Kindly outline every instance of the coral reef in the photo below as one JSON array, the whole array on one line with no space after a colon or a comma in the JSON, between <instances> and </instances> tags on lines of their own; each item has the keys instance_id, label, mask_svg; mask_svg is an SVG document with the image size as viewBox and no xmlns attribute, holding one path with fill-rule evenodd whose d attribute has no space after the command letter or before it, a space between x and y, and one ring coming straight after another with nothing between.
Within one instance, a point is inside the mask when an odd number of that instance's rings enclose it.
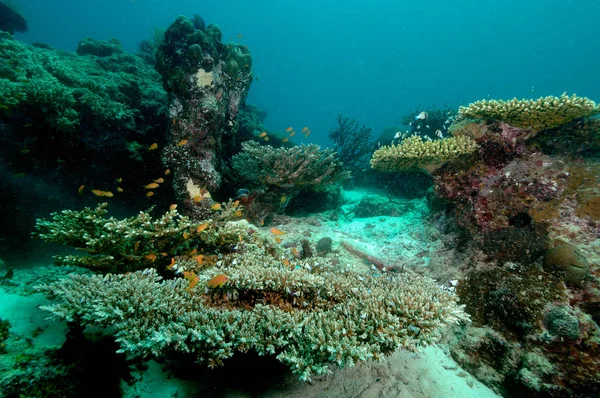
<instances>
[{"instance_id":1,"label":"coral reef","mask_svg":"<svg viewBox=\"0 0 600 398\"><path fill-rule=\"evenodd\" d=\"M269 145L263 146L253 141L247 141L242 144L243 151L231 158L231 165L241 185L254 189L240 199L248 211L246 215L262 224L271 214L285 209L287 203L303 191L305 195L309 192L321 192L326 191L328 187L350 177L350 173L344 169L335 152L330 150L323 150L315 144L296 146L289 148L275 148Z\"/></svg>"},{"instance_id":2,"label":"coral reef","mask_svg":"<svg viewBox=\"0 0 600 398\"><path fill-rule=\"evenodd\" d=\"M58 223L40 223L51 235L41 235L46 239L66 242L80 247L87 246L99 256L114 255L115 245L119 245L121 265L114 271L121 272L137 269L140 260L136 252L136 234L143 231L147 234L144 245L166 242L161 249L175 254L170 264L125 273L98 275L73 275L60 281L41 286L40 290L59 301L43 308L61 318L81 326L95 326L113 333L122 353L139 358L151 355L163 358L176 350L212 367L221 365L237 352L253 351L261 355L273 355L305 381L313 376L330 372L329 364L347 366L370 359L381 359L400 347L411 350L438 340L443 326L468 319L452 294L437 287L433 281L409 272L397 274L375 274L353 271L322 257L287 258L281 249L259 234L244 221L225 223L233 239L209 229L208 223L201 224L188 239L207 249L198 256L181 253L179 241L168 238L181 232L168 220L177 216L171 212L154 223L143 214L135 219L89 223L95 212L89 209L84 212L56 215ZM210 236L214 244L213 251L197 234ZM118 236L131 242L127 244L112 243ZM181 216L179 223L184 224L186 219ZM210 253L218 253L212 261ZM97 239L87 238L90 233Z\"/></svg>"},{"instance_id":3,"label":"coral reef","mask_svg":"<svg viewBox=\"0 0 600 398\"><path fill-rule=\"evenodd\" d=\"M569 97L565 92L559 97L550 96L540 98L536 100L514 99L508 101L496 100L481 100L459 108L458 115L460 119L465 118L490 120L503 121L516 128L537 132L562 126L576 119L587 117L600 113L600 109L593 100L583 97L577 97L575 94Z\"/></svg>"},{"instance_id":4,"label":"coral reef","mask_svg":"<svg viewBox=\"0 0 600 398\"><path fill-rule=\"evenodd\" d=\"M303 187L317 187L332 184L350 177L349 172L343 170L343 166L332 150L322 150L319 146L314 144L297 146L290 148L274 148L270 146L261 146L255 142L249 141L242 144L243 152L232 157L232 166L241 177L254 186L264 186L292 195L296 193Z\"/></svg>"},{"instance_id":5,"label":"coral reef","mask_svg":"<svg viewBox=\"0 0 600 398\"><path fill-rule=\"evenodd\" d=\"M59 213L53 213L50 220L38 220L36 226L36 234L45 241L73 246L89 254L85 256L54 256L58 265L73 265L104 272L128 272L150 267L163 268L175 257L190 253L194 250L201 250L203 262L208 264L213 253L237 242L242 229L227 221L241 219L241 207L230 203L213 212L213 218L205 220L201 223L191 221L188 217L178 213L176 209L170 210L159 218L153 219L148 212L140 212L137 216L121 220L105 217L107 204L103 203L94 209L88 208L81 211L66 210Z\"/></svg>"},{"instance_id":6,"label":"coral reef","mask_svg":"<svg viewBox=\"0 0 600 398\"><path fill-rule=\"evenodd\" d=\"M452 161L471 154L476 151L478 147L474 140L465 136L445 138L440 140L427 140L417 135L413 135L403 140L399 145L384 146L375 151L371 159L371 167L376 170L390 172L420 167L433 166L446 162Z\"/></svg>"},{"instance_id":7,"label":"coral reef","mask_svg":"<svg viewBox=\"0 0 600 398\"><path fill-rule=\"evenodd\" d=\"M158 49L156 66L163 78L164 87L169 96L169 115L171 119L168 144L162 154L164 163L173 170L176 193L188 209L193 203L186 187L190 182L214 192L221 186L226 161L236 150L236 137L238 130L237 116L244 103L252 78L251 71L252 59L247 47L237 43L223 44L221 30L215 25L206 26L199 16L191 20L182 16L169 26Z\"/></svg>"}]
</instances>

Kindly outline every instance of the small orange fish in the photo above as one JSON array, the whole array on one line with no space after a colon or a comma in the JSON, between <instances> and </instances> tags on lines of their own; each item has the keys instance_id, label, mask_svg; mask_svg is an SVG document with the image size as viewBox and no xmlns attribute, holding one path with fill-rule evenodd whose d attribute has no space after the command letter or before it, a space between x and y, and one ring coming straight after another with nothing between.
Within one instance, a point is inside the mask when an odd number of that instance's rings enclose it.
<instances>
[{"instance_id":1,"label":"small orange fish","mask_svg":"<svg viewBox=\"0 0 600 398\"><path fill-rule=\"evenodd\" d=\"M216 211L221 209L222 207L220 203L216 203L211 206L211 210L212 210Z\"/></svg>"},{"instance_id":2,"label":"small orange fish","mask_svg":"<svg viewBox=\"0 0 600 398\"><path fill-rule=\"evenodd\" d=\"M119 192L123 192L124 191L123 188L119 187L117 187L117 191Z\"/></svg>"},{"instance_id":3,"label":"small orange fish","mask_svg":"<svg viewBox=\"0 0 600 398\"><path fill-rule=\"evenodd\" d=\"M154 181L154 182L160 184L160 183L164 183L164 179L163 178L159 178L155 180Z\"/></svg>"},{"instance_id":4,"label":"small orange fish","mask_svg":"<svg viewBox=\"0 0 600 398\"><path fill-rule=\"evenodd\" d=\"M291 127L287 127L285 131L288 132L290 132L294 129Z\"/></svg>"},{"instance_id":5,"label":"small orange fish","mask_svg":"<svg viewBox=\"0 0 600 398\"><path fill-rule=\"evenodd\" d=\"M176 118L173 118L172 121L173 126L175 126L177 121Z\"/></svg>"},{"instance_id":6,"label":"small orange fish","mask_svg":"<svg viewBox=\"0 0 600 398\"><path fill-rule=\"evenodd\" d=\"M187 232L183 232L183 237L184 239L188 239L189 237L189 233Z\"/></svg>"},{"instance_id":7,"label":"small orange fish","mask_svg":"<svg viewBox=\"0 0 600 398\"><path fill-rule=\"evenodd\" d=\"M154 192L152 191L150 191L146 193L146 197L149 198L154 195Z\"/></svg>"},{"instance_id":8,"label":"small orange fish","mask_svg":"<svg viewBox=\"0 0 600 398\"><path fill-rule=\"evenodd\" d=\"M195 287L198 283L199 282L199 278L200 277L196 276L190 281L190 283L187 289L189 291Z\"/></svg>"},{"instance_id":9,"label":"small orange fish","mask_svg":"<svg viewBox=\"0 0 600 398\"><path fill-rule=\"evenodd\" d=\"M264 226L265 222L264 218L263 218L261 219L260 220L260 225L263 226Z\"/></svg>"},{"instance_id":10,"label":"small orange fish","mask_svg":"<svg viewBox=\"0 0 600 398\"><path fill-rule=\"evenodd\" d=\"M114 180L118 183L122 183L123 179L120 177L118 178L117 178Z\"/></svg>"},{"instance_id":11,"label":"small orange fish","mask_svg":"<svg viewBox=\"0 0 600 398\"><path fill-rule=\"evenodd\" d=\"M269 137L264 137L264 139L263 137L264 141L269 141Z\"/></svg>"},{"instance_id":12,"label":"small orange fish","mask_svg":"<svg viewBox=\"0 0 600 398\"><path fill-rule=\"evenodd\" d=\"M92 193L94 193L94 195L102 197L112 197L114 196L112 192L108 191L94 190L92 190Z\"/></svg>"},{"instance_id":13,"label":"small orange fish","mask_svg":"<svg viewBox=\"0 0 600 398\"><path fill-rule=\"evenodd\" d=\"M209 224L208 223L204 223L199 226L198 227L196 230L197 233L199 233L203 231L207 228Z\"/></svg>"},{"instance_id":14,"label":"small orange fish","mask_svg":"<svg viewBox=\"0 0 600 398\"><path fill-rule=\"evenodd\" d=\"M289 134L289 137L293 137L296 133L297 132L293 131Z\"/></svg>"},{"instance_id":15,"label":"small orange fish","mask_svg":"<svg viewBox=\"0 0 600 398\"><path fill-rule=\"evenodd\" d=\"M258 136L261 138L267 136L267 132L263 132Z\"/></svg>"},{"instance_id":16,"label":"small orange fish","mask_svg":"<svg viewBox=\"0 0 600 398\"><path fill-rule=\"evenodd\" d=\"M290 266L290 261L286 259L285 259L281 261L283 262L283 264L287 266Z\"/></svg>"},{"instance_id":17,"label":"small orange fish","mask_svg":"<svg viewBox=\"0 0 600 398\"><path fill-rule=\"evenodd\" d=\"M169 208L170 211L171 209L171 211L176 209L177 208L177 204L171 204Z\"/></svg>"},{"instance_id":18,"label":"small orange fish","mask_svg":"<svg viewBox=\"0 0 600 398\"><path fill-rule=\"evenodd\" d=\"M198 265L202 265L203 263L203 255L201 254L199 255L198 255L192 258L198 263Z\"/></svg>"},{"instance_id":19,"label":"small orange fish","mask_svg":"<svg viewBox=\"0 0 600 398\"><path fill-rule=\"evenodd\" d=\"M239 200L236 200L233 204L234 207L238 207L240 203Z\"/></svg>"},{"instance_id":20,"label":"small orange fish","mask_svg":"<svg viewBox=\"0 0 600 398\"><path fill-rule=\"evenodd\" d=\"M306 138L310 135L311 131L309 130L305 133L304 137Z\"/></svg>"},{"instance_id":21,"label":"small orange fish","mask_svg":"<svg viewBox=\"0 0 600 398\"><path fill-rule=\"evenodd\" d=\"M156 260L157 256L155 254L151 253L147 255L144 258L152 262L154 262Z\"/></svg>"},{"instance_id":22,"label":"small orange fish","mask_svg":"<svg viewBox=\"0 0 600 398\"><path fill-rule=\"evenodd\" d=\"M85 185L81 185L78 189L79 194L82 195L85 187Z\"/></svg>"},{"instance_id":23,"label":"small orange fish","mask_svg":"<svg viewBox=\"0 0 600 398\"><path fill-rule=\"evenodd\" d=\"M159 254L163 257L165 257L169 254L166 252L162 252Z\"/></svg>"},{"instance_id":24,"label":"small orange fish","mask_svg":"<svg viewBox=\"0 0 600 398\"><path fill-rule=\"evenodd\" d=\"M154 189L159 187L159 184L157 183L151 183L147 185L146 184L145 189Z\"/></svg>"},{"instance_id":25,"label":"small orange fish","mask_svg":"<svg viewBox=\"0 0 600 398\"><path fill-rule=\"evenodd\" d=\"M282 236L280 235L284 235L286 234L282 231L276 228L271 228L270 231L273 235L277 235Z\"/></svg>"},{"instance_id":26,"label":"small orange fish","mask_svg":"<svg viewBox=\"0 0 600 398\"><path fill-rule=\"evenodd\" d=\"M289 141L289 138L287 137L283 139L282 142L284 142L284 143Z\"/></svg>"},{"instance_id":27,"label":"small orange fish","mask_svg":"<svg viewBox=\"0 0 600 398\"><path fill-rule=\"evenodd\" d=\"M308 130L308 127L305 127L301 130L303 134L304 133Z\"/></svg>"},{"instance_id":28,"label":"small orange fish","mask_svg":"<svg viewBox=\"0 0 600 398\"><path fill-rule=\"evenodd\" d=\"M240 210L238 210L234 212L234 215L237 217L241 217L242 215L242 211Z\"/></svg>"},{"instance_id":29,"label":"small orange fish","mask_svg":"<svg viewBox=\"0 0 600 398\"><path fill-rule=\"evenodd\" d=\"M193 201L197 203L201 202L203 199L203 197L199 195L195 195L193 198Z\"/></svg>"},{"instance_id":30,"label":"small orange fish","mask_svg":"<svg viewBox=\"0 0 600 398\"><path fill-rule=\"evenodd\" d=\"M274 239L277 244L280 244L282 241L282 239L277 237L275 238Z\"/></svg>"},{"instance_id":31,"label":"small orange fish","mask_svg":"<svg viewBox=\"0 0 600 398\"><path fill-rule=\"evenodd\" d=\"M176 263L174 258L172 258L171 261L170 265L167 266L167 268L171 270L172 269L174 268L175 264Z\"/></svg>"},{"instance_id":32,"label":"small orange fish","mask_svg":"<svg viewBox=\"0 0 600 398\"><path fill-rule=\"evenodd\" d=\"M170 169L166 169L165 171L165 175L169 175L171 173Z\"/></svg>"},{"instance_id":33,"label":"small orange fish","mask_svg":"<svg viewBox=\"0 0 600 398\"><path fill-rule=\"evenodd\" d=\"M192 250L189 255L192 256L196 254L197 252L197 248L196 248Z\"/></svg>"},{"instance_id":34,"label":"small orange fish","mask_svg":"<svg viewBox=\"0 0 600 398\"><path fill-rule=\"evenodd\" d=\"M291 254L292 253L294 257L298 258L299 257L299 253L297 249L298 248L293 247L291 250Z\"/></svg>"},{"instance_id":35,"label":"small orange fish","mask_svg":"<svg viewBox=\"0 0 600 398\"><path fill-rule=\"evenodd\" d=\"M156 150L158 148L158 144L156 143L154 143L150 145L148 149L151 150L149 151Z\"/></svg>"},{"instance_id":36,"label":"small orange fish","mask_svg":"<svg viewBox=\"0 0 600 398\"><path fill-rule=\"evenodd\" d=\"M140 245L140 241L136 241L134 245L134 252L135 254L138 250Z\"/></svg>"},{"instance_id":37,"label":"small orange fish","mask_svg":"<svg viewBox=\"0 0 600 398\"><path fill-rule=\"evenodd\" d=\"M221 274L219 274L207 282L207 286L210 288L215 288L222 287L227 282L229 278L225 275Z\"/></svg>"},{"instance_id":38,"label":"small orange fish","mask_svg":"<svg viewBox=\"0 0 600 398\"><path fill-rule=\"evenodd\" d=\"M183 146L188 143L188 140L187 139L183 139L177 143L178 148L179 147Z\"/></svg>"}]
</instances>

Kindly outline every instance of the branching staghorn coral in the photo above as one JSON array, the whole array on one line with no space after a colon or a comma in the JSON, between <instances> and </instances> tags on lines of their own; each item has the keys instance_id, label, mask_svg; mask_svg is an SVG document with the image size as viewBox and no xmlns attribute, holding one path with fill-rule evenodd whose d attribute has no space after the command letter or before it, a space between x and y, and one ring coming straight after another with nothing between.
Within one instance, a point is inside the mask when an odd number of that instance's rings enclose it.
<instances>
[{"instance_id":1,"label":"branching staghorn coral","mask_svg":"<svg viewBox=\"0 0 600 398\"><path fill-rule=\"evenodd\" d=\"M576 119L587 117L600 113L600 107L593 101L585 97L569 96L564 93L559 97L550 96L540 98L536 100L514 99L508 101L498 100L481 100L459 108L458 114L461 119L467 118L493 120L505 122L511 126L536 132L561 126Z\"/></svg>"},{"instance_id":2,"label":"branching staghorn coral","mask_svg":"<svg viewBox=\"0 0 600 398\"><path fill-rule=\"evenodd\" d=\"M254 184L274 188L290 193L294 193L303 187L316 187L331 184L349 178L350 174L342 169L342 164L337 158L336 153L330 150L322 150L319 146L314 144L297 146L290 148L274 148L270 146L262 146L252 140L242 143L243 152L232 157L232 166L241 177Z\"/></svg>"},{"instance_id":3,"label":"branching staghorn coral","mask_svg":"<svg viewBox=\"0 0 600 398\"><path fill-rule=\"evenodd\" d=\"M189 252L199 246L208 252L216 248L222 248L236 243L242 230L233 227L225 221L241 217L237 206L226 204L222 211L214 212L214 218L200 222L195 222L180 214L173 208L157 219L153 219L148 212L140 212L137 216L121 220L106 217L106 202L93 209L87 208L81 211L66 210L51 215L51 220L37 220L35 233L45 241L69 245L88 253L88 256L55 256L56 263L60 265L74 265L106 272L126 272L142 269L168 261L173 257Z\"/></svg>"},{"instance_id":4,"label":"branching staghorn coral","mask_svg":"<svg viewBox=\"0 0 600 398\"><path fill-rule=\"evenodd\" d=\"M397 171L404 170L442 163L460 158L470 154L477 150L478 146L474 140L466 136L444 138L440 140L427 140L417 135L413 135L403 140L399 145L384 146L375 151L371 160L371 168L381 171Z\"/></svg>"},{"instance_id":5,"label":"branching staghorn coral","mask_svg":"<svg viewBox=\"0 0 600 398\"><path fill-rule=\"evenodd\" d=\"M42 291L60 301L42 308L61 318L85 326L95 326L113 330L121 351L132 357L162 356L174 350L191 355L199 362L212 367L223 365L223 361L238 352L254 351L260 355L271 355L286 365L303 380L311 380L312 376L330 372L329 365L348 366L370 359L382 359L399 348L413 350L437 340L444 326L468 319L454 294L441 289L431 280L412 273L374 275L362 274L332 265L327 259L282 260L278 254L272 255L259 244L245 242L238 244L238 250L222 258L221 265L201 270L193 283L186 278L163 280L153 268L123 275L89 276L73 275L62 281L39 287ZM218 288L213 286L215 278L225 279Z\"/></svg>"}]
</instances>

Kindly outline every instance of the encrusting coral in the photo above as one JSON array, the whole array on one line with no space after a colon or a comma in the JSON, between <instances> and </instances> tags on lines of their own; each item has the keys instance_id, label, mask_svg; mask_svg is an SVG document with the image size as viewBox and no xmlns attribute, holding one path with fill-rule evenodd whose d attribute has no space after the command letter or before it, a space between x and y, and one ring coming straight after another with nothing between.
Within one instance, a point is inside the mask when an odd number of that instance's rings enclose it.
<instances>
[{"instance_id":1,"label":"encrusting coral","mask_svg":"<svg viewBox=\"0 0 600 398\"><path fill-rule=\"evenodd\" d=\"M217 242L215 261L207 265L199 261L190 261L189 255L176 256L164 269L149 268L121 274L89 275L72 275L61 281L41 286L39 290L60 301L42 308L67 321L112 330L121 351L132 357L164 356L174 351L182 352L211 367L223 365L223 361L238 352L252 351L262 355L273 355L304 380L310 380L312 376L330 372L329 365L347 366L370 359L381 359L399 348L412 350L437 340L444 326L469 319L453 294L438 287L433 281L410 272L373 274L353 270L321 257L297 259L252 229L246 221L226 222L228 230L237 232L235 241ZM75 214L75 222L54 225L51 239L85 245L91 224L86 220L94 212L89 210ZM136 264L134 238L123 236L132 242L125 247L119 272L137 268L126 263ZM115 222L93 223L95 235L105 240L115 232ZM169 237L182 231L170 221L166 223ZM100 254L112 253L111 247L93 244ZM167 252L175 252L174 248L164 247ZM173 218L174 214L168 213L164 217ZM184 219L177 223L187 226Z\"/></svg>"},{"instance_id":2,"label":"encrusting coral","mask_svg":"<svg viewBox=\"0 0 600 398\"><path fill-rule=\"evenodd\" d=\"M543 97L536 100L514 99L508 101L498 100L481 100L459 108L458 114L460 119L469 118L502 121L507 123L511 126L536 132L561 126L579 118L589 117L600 113L600 109L595 102L585 97L577 97L575 94L569 97L564 93L559 97L551 96Z\"/></svg>"},{"instance_id":3,"label":"encrusting coral","mask_svg":"<svg viewBox=\"0 0 600 398\"><path fill-rule=\"evenodd\" d=\"M384 146L375 151L371 160L371 168L381 171L397 171L441 163L457 159L470 154L477 150L478 146L474 140L466 136L444 138L440 140L429 140L417 135L413 135L404 139L399 145Z\"/></svg>"}]
</instances>

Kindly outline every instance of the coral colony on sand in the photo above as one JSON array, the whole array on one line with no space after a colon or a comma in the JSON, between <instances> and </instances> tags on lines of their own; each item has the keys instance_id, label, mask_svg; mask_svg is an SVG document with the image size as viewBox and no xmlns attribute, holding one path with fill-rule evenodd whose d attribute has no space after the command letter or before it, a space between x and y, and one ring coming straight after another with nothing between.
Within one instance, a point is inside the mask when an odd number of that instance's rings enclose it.
<instances>
[{"instance_id":1,"label":"coral colony on sand","mask_svg":"<svg viewBox=\"0 0 600 398\"><path fill-rule=\"evenodd\" d=\"M39 236L48 241L69 244L89 253L89 256L60 256L58 263L88 267L103 273L95 275L74 275L59 282L42 286L40 290L60 300L43 308L70 323L111 329L123 353L133 357L164 356L173 351L182 352L211 367L218 366L237 352L249 352L274 356L304 380L330 371L328 364L343 366L370 359L382 359L400 347L411 350L437 340L443 327L468 318L452 293L439 289L432 280L412 273L371 275L350 270L323 257L298 259L267 239L253 233L252 226L245 221L228 221L225 215L193 223L173 209L155 221L143 212L137 217L120 221L104 218L105 212L103 205L94 210L68 211L53 215L52 221L38 221Z\"/></svg>"}]
</instances>

